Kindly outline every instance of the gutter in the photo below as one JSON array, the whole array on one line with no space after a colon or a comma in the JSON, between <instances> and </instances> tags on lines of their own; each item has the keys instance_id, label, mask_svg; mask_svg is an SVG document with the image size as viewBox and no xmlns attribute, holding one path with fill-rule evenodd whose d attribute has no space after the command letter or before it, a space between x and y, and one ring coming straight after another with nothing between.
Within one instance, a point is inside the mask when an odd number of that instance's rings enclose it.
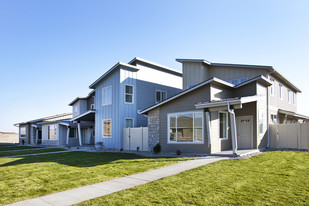
<instances>
[{"instance_id":1,"label":"gutter","mask_svg":"<svg viewBox=\"0 0 309 206\"><path fill-rule=\"evenodd\" d=\"M235 114L233 108L231 111L230 107L230 103L228 101L227 103L228 111L230 115L231 128L232 140L233 154L236 155L237 155L237 138L236 125Z\"/></svg>"}]
</instances>

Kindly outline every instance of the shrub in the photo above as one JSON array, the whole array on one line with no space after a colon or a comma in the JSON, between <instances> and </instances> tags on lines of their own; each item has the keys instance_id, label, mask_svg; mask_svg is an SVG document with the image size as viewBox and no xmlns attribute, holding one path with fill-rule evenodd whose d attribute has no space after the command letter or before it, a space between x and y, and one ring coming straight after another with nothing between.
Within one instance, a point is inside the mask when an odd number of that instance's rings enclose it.
<instances>
[{"instance_id":1,"label":"shrub","mask_svg":"<svg viewBox=\"0 0 309 206\"><path fill-rule=\"evenodd\" d=\"M176 150L176 153L178 156L181 155L182 151L181 153L181 150Z\"/></svg>"},{"instance_id":2,"label":"shrub","mask_svg":"<svg viewBox=\"0 0 309 206\"><path fill-rule=\"evenodd\" d=\"M123 148L121 148L120 151L123 151Z\"/></svg>"},{"instance_id":3,"label":"shrub","mask_svg":"<svg viewBox=\"0 0 309 206\"><path fill-rule=\"evenodd\" d=\"M24 145L25 144L25 140L22 140L22 145Z\"/></svg>"},{"instance_id":4,"label":"shrub","mask_svg":"<svg viewBox=\"0 0 309 206\"><path fill-rule=\"evenodd\" d=\"M156 154L161 152L161 146L159 142L153 149L153 152Z\"/></svg>"}]
</instances>

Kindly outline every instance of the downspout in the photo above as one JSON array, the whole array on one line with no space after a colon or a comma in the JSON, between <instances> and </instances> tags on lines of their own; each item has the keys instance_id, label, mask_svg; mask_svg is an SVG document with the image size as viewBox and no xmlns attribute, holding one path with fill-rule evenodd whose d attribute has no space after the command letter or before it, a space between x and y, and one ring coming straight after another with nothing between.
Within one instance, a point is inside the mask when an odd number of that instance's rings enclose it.
<instances>
[{"instance_id":1,"label":"downspout","mask_svg":"<svg viewBox=\"0 0 309 206\"><path fill-rule=\"evenodd\" d=\"M228 101L227 105L229 114L230 114L231 129L232 139L233 154L236 155L237 155L237 140L236 125L235 114L233 108L231 111L230 107L230 103Z\"/></svg>"},{"instance_id":2,"label":"downspout","mask_svg":"<svg viewBox=\"0 0 309 206\"><path fill-rule=\"evenodd\" d=\"M269 90L267 86L267 144L266 148L268 149L270 145L270 125L269 127L270 121L269 122L270 117L270 104L269 106L270 99ZM269 79L269 74L273 73L274 72L276 71L274 70L272 71L268 73L267 72L267 76Z\"/></svg>"}]
</instances>

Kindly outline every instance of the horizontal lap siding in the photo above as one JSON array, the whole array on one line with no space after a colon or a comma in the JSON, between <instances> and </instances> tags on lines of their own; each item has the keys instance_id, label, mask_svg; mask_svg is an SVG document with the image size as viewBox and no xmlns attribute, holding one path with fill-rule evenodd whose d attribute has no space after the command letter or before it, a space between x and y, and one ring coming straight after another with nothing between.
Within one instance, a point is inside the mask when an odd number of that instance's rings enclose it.
<instances>
[{"instance_id":1,"label":"horizontal lap siding","mask_svg":"<svg viewBox=\"0 0 309 206\"><path fill-rule=\"evenodd\" d=\"M204 144L167 144L168 132L168 122L167 117L168 113L172 113L190 111L197 111L195 108L195 103L200 102L209 101L210 91L209 85L205 86L187 94L183 95L183 96L161 106L160 109L160 117L159 121L160 133L159 131L160 137L160 143L162 147L162 152L176 152L176 150L181 150L182 152L197 153L208 153L211 151L208 147L207 137L206 133L205 114L204 117Z\"/></svg>"}]
</instances>

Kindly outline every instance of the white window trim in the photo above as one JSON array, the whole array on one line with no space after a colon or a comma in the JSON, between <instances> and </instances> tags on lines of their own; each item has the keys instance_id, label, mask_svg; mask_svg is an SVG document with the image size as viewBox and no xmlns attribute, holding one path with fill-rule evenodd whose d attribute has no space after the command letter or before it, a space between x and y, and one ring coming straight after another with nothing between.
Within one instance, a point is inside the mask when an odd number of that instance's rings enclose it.
<instances>
[{"instance_id":1,"label":"white window trim","mask_svg":"<svg viewBox=\"0 0 309 206\"><path fill-rule=\"evenodd\" d=\"M271 83L272 81L272 86L270 88L270 92L271 96L275 96L275 79L271 77L270 78Z\"/></svg>"},{"instance_id":2,"label":"white window trim","mask_svg":"<svg viewBox=\"0 0 309 206\"><path fill-rule=\"evenodd\" d=\"M282 101L283 99L283 86L280 82L279 87L279 97Z\"/></svg>"},{"instance_id":3,"label":"white window trim","mask_svg":"<svg viewBox=\"0 0 309 206\"><path fill-rule=\"evenodd\" d=\"M124 103L127 104L134 104L134 85L126 84L124 86ZM132 86L132 89L133 93L131 94L128 95L132 95L132 102L126 102L126 94L127 96L126 90L126 86Z\"/></svg>"},{"instance_id":4,"label":"white window trim","mask_svg":"<svg viewBox=\"0 0 309 206\"><path fill-rule=\"evenodd\" d=\"M132 120L132 123L133 127L131 128L134 128L134 118L129 117L125 117L124 120L124 128L126 128L125 125L126 120Z\"/></svg>"},{"instance_id":5,"label":"white window trim","mask_svg":"<svg viewBox=\"0 0 309 206\"><path fill-rule=\"evenodd\" d=\"M161 90L155 90L155 104L157 104L165 100L162 99L162 93L166 93L166 100L167 98L167 91ZM157 100L156 96L157 92L160 92L160 97L161 101L157 102Z\"/></svg>"},{"instance_id":6,"label":"white window trim","mask_svg":"<svg viewBox=\"0 0 309 206\"><path fill-rule=\"evenodd\" d=\"M102 89L102 106L105 106L112 105L112 100L113 94L112 93L113 89L112 91L112 85L104 87ZM108 88L111 87L111 98L110 96L111 100L111 103L109 104L104 104L103 102L104 94L104 90Z\"/></svg>"},{"instance_id":7,"label":"white window trim","mask_svg":"<svg viewBox=\"0 0 309 206\"><path fill-rule=\"evenodd\" d=\"M218 113L219 127L219 139L222 140L228 140L229 134L229 128L228 124L229 126L228 116L228 112L224 111L219 111ZM220 138L221 134L220 133L220 113L225 113L226 115L227 122L226 127L226 137L222 138Z\"/></svg>"},{"instance_id":8,"label":"white window trim","mask_svg":"<svg viewBox=\"0 0 309 206\"><path fill-rule=\"evenodd\" d=\"M26 126L22 126L21 128L20 126L20 138L26 138L27 134L27 130ZM23 136L22 137L21 130L23 128L25 128L25 135Z\"/></svg>"},{"instance_id":9,"label":"white window trim","mask_svg":"<svg viewBox=\"0 0 309 206\"><path fill-rule=\"evenodd\" d=\"M184 112L168 113L167 116L167 125L168 123L167 130L167 144L204 144L204 128L205 130L204 121L204 114L203 110L197 110L195 111L188 111ZM169 137L170 123L170 118L168 118L172 115L176 115L176 120L177 118L177 114L186 114L188 113L202 113L202 141L200 142L175 142L171 142ZM194 128L193 130L193 141L194 141ZM193 126L194 124L194 117L193 119ZM176 129L177 127L177 120L176 122Z\"/></svg>"},{"instance_id":10,"label":"white window trim","mask_svg":"<svg viewBox=\"0 0 309 206\"><path fill-rule=\"evenodd\" d=\"M104 119L102 121L102 138L108 139L112 138L112 119ZM110 120L111 124L111 135L109 136L104 136L104 121L107 121Z\"/></svg>"}]
</instances>

